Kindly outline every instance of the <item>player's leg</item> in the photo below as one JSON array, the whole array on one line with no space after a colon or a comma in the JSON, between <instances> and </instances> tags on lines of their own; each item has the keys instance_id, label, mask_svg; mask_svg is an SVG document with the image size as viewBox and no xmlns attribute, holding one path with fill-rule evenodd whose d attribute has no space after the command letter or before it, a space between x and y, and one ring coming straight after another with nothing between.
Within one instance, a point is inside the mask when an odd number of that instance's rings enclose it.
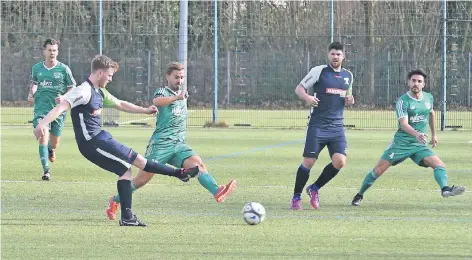
<instances>
[{"instance_id":1,"label":"player's leg","mask_svg":"<svg viewBox=\"0 0 472 260\"><path fill-rule=\"evenodd\" d=\"M198 178L199 183L212 194L215 199L218 203L224 202L227 197L233 192L236 187L236 180L231 180L227 185L218 185L215 179L209 172L206 166L202 161L201 157L197 154L189 147L184 144L180 144L178 148L176 155L172 160L172 164L176 166L181 165L186 168L198 167L199 171Z\"/></svg>"},{"instance_id":2,"label":"player's leg","mask_svg":"<svg viewBox=\"0 0 472 260\"><path fill-rule=\"evenodd\" d=\"M466 188L462 186L456 186L454 185L451 187L448 186L448 178L446 168L446 166L439 157L435 155L429 147L424 147L424 148L411 156L411 159L420 166L427 167L431 167L434 173L434 177L439 186L441 190L441 195L446 198L452 196L460 195L464 193Z\"/></svg>"},{"instance_id":3,"label":"player's leg","mask_svg":"<svg viewBox=\"0 0 472 260\"><path fill-rule=\"evenodd\" d=\"M363 195L383 173L385 173L391 165L392 164L388 161L384 159L380 159L374 168L368 172L363 181L361 187L359 191L354 197L351 203L351 205L355 206L359 206L361 202L363 199Z\"/></svg>"},{"instance_id":4,"label":"player's leg","mask_svg":"<svg viewBox=\"0 0 472 260\"><path fill-rule=\"evenodd\" d=\"M49 131L46 131L44 136L40 139L38 141L39 146L38 147L39 155L41 164L43 169L43 173L42 180L44 180L49 181L51 177L50 168L48 158L48 144L50 135ZM36 127L41 119L43 118L38 116L33 119L33 127Z\"/></svg>"},{"instance_id":5,"label":"player's leg","mask_svg":"<svg viewBox=\"0 0 472 260\"><path fill-rule=\"evenodd\" d=\"M310 203L313 208L318 209L320 205L319 204L319 190L335 177L346 162L347 143L343 130L339 135L328 138L326 140L329 152L331 158L331 162L326 165L320 175L317 179L312 185L308 186L306 190L310 197Z\"/></svg>"},{"instance_id":6,"label":"player's leg","mask_svg":"<svg viewBox=\"0 0 472 260\"><path fill-rule=\"evenodd\" d=\"M309 126L307 130L302 162L298 168L296 174L296 178L294 187L294 191L291 203L291 209L296 210L302 210L301 203L301 195L306 184L309 178L310 172L317 159L319 154L322 150L326 144L321 139L317 137L317 128Z\"/></svg>"},{"instance_id":7,"label":"player's leg","mask_svg":"<svg viewBox=\"0 0 472 260\"><path fill-rule=\"evenodd\" d=\"M84 157L101 168L114 173L119 176L117 183L117 189L121 199L121 213L120 226L145 226L147 225L138 220L131 210L132 206L131 177L131 164L125 160L123 160L123 156L136 156L134 151L130 149L128 151L124 151L116 142L111 142L109 138L108 140L95 140L79 145L79 150Z\"/></svg>"},{"instance_id":8,"label":"player's leg","mask_svg":"<svg viewBox=\"0 0 472 260\"><path fill-rule=\"evenodd\" d=\"M412 149L406 145L396 144L393 141L385 150L380 159L374 168L367 173L362 183L359 191L354 197L350 205L359 206L362 200L364 194L382 174L386 172L390 166L394 166L399 164L411 156L412 153L414 153L414 149Z\"/></svg>"},{"instance_id":9,"label":"player's leg","mask_svg":"<svg viewBox=\"0 0 472 260\"><path fill-rule=\"evenodd\" d=\"M55 162L56 158L56 149L59 145L60 141L60 137L62 133L62 131L64 127L64 123L66 116L64 113L63 115L59 116L56 120L51 123L50 137L48 145L48 157L50 162Z\"/></svg>"}]
</instances>

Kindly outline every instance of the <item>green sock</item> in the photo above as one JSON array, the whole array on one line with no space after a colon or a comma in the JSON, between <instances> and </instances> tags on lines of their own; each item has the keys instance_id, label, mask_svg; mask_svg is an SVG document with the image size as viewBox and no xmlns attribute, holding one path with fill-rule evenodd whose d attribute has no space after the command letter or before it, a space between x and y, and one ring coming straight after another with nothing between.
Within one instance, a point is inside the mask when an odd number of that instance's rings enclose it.
<instances>
[{"instance_id":1,"label":"green sock","mask_svg":"<svg viewBox=\"0 0 472 260\"><path fill-rule=\"evenodd\" d=\"M114 196L113 200L118 203L120 203L120 199L119 194L118 194ZM131 190L133 194L135 190L137 190L134 185L133 181L131 181Z\"/></svg>"},{"instance_id":2,"label":"green sock","mask_svg":"<svg viewBox=\"0 0 472 260\"><path fill-rule=\"evenodd\" d=\"M367 189L369 189L376 180L378 178L373 171L374 170L372 170L368 172L365 178L359 191L359 194L362 195L364 194Z\"/></svg>"},{"instance_id":3,"label":"green sock","mask_svg":"<svg viewBox=\"0 0 472 260\"><path fill-rule=\"evenodd\" d=\"M199 173L198 179L199 183L213 195L215 195L219 188L219 187L216 182L212 175L208 173L201 173L200 175Z\"/></svg>"},{"instance_id":4,"label":"green sock","mask_svg":"<svg viewBox=\"0 0 472 260\"><path fill-rule=\"evenodd\" d=\"M40 159L43 169L44 173L45 172L48 170L49 170L48 155L48 149L47 145L39 145L39 153Z\"/></svg>"},{"instance_id":5,"label":"green sock","mask_svg":"<svg viewBox=\"0 0 472 260\"><path fill-rule=\"evenodd\" d=\"M447 185L448 178L447 173L444 167L436 167L434 170L434 177L436 181L439 185L441 189Z\"/></svg>"}]
</instances>

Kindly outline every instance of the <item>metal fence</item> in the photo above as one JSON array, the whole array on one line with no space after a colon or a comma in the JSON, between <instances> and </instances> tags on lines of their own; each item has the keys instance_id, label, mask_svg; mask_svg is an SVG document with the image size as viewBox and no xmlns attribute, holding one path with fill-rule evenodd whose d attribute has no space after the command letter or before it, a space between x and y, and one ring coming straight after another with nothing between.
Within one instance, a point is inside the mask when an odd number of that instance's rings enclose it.
<instances>
[{"instance_id":1,"label":"metal fence","mask_svg":"<svg viewBox=\"0 0 472 260\"><path fill-rule=\"evenodd\" d=\"M295 87L311 67L326 63L326 48L332 39L343 42L347 48L345 66L355 74L353 90L357 104L346 111L346 125L365 128L396 128L393 110L395 100L406 91L406 73L413 68L424 68L429 75L426 90L435 95L435 107L445 119L443 126L472 129L471 79L472 43L470 36L472 24L472 1L441 2L419 1L371 1L228 1L218 2L217 14L218 66L218 82L214 85L214 35L214 1L190 1L188 7L188 52L187 85L191 96L189 100L190 116L189 125L200 126L211 120L216 86L219 121L232 125L249 125L257 127L304 127L309 110L294 95ZM163 1L102 1L101 6L99 1L2 1L1 51L2 59L1 78L2 124L27 124L32 115L32 108L26 105L31 66L42 59L41 43L45 38L54 37L61 41L60 60L68 64L78 82L85 80L90 71L90 60L103 49L103 53L117 60L121 66L109 88L116 97L144 105L149 105L154 89L165 84L165 65L178 57L179 2ZM153 122L152 118L108 112L107 119L125 125L134 123ZM99 23L100 6L103 17Z\"/></svg>"}]
</instances>

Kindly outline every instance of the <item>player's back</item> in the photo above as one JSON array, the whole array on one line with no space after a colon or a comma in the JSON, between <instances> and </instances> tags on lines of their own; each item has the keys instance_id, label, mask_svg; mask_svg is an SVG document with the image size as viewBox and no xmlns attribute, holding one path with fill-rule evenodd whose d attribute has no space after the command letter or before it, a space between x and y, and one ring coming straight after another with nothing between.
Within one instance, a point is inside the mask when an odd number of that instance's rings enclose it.
<instances>
[{"instance_id":1,"label":"player's back","mask_svg":"<svg viewBox=\"0 0 472 260\"><path fill-rule=\"evenodd\" d=\"M187 100L186 99L182 100L177 100L166 106L160 107L158 108L159 112L156 119L156 127L153 136L154 139L158 139L160 141L185 141L185 137L187 118ZM169 97L178 95L178 92L176 92L167 87L163 87L156 90L153 97Z\"/></svg>"},{"instance_id":2,"label":"player's back","mask_svg":"<svg viewBox=\"0 0 472 260\"><path fill-rule=\"evenodd\" d=\"M313 77L318 77L313 86L313 90L316 94L316 97L320 100L317 106L313 108L310 120L310 124L321 128L343 128L343 116L345 104L345 99L346 95L350 95L351 88L352 86L353 76L351 72L343 68L340 69L340 71L336 71L331 67L327 65L322 65L314 68L309 72L313 74Z\"/></svg>"},{"instance_id":3,"label":"player's back","mask_svg":"<svg viewBox=\"0 0 472 260\"><path fill-rule=\"evenodd\" d=\"M398 120L403 117L407 117L409 126L410 125L417 131L421 133L425 133L428 131L429 119L430 114L433 109L433 97L430 93L422 92L422 97L418 99L414 97L408 92L398 99L396 103L396 112ZM402 130L400 125L398 122L398 129L395 135L395 139L398 141L402 141L410 143L418 143L415 137L409 134Z\"/></svg>"}]
</instances>

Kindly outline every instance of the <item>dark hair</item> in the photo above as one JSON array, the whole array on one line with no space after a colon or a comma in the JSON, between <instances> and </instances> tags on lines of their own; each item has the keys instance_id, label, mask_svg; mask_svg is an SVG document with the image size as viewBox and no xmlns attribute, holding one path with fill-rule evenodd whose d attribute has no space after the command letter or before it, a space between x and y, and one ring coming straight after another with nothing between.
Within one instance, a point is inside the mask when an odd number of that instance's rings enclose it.
<instances>
[{"instance_id":1,"label":"dark hair","mask_svg":"<svg viewBox=\"0 0 472 260\"><path fill-rule=\"evenodd\" d=\"M170 75L174 70L178 70L179 71L184 70L184 65L178 62L172 61L174 62L169 63L167 66L166 74Z\"/></svg>"},{"instance_id":2,"label":"dark hair","mask_svg":"<svg viewBox=\"0 0 472 260\"><path fill-rule=\"evenodd\" d=\"M413 69L415 70L411 70L408 74L408 80L411 79L412 76L415 75L420 75L424 77L425 80L427 78L427 74L421 69Z\"/></svg>"},{"instance_id":3,"label":"dark hair","mask_svg":"<svg viewBox=\"0 0 472 260\"><path fill-rule=\"evenodd\" d=\"M332 42L328 47L328 51L331 51L332 49L339 50L343 51L344 49L344 47L342 43L338 42Z\"/></svg>"},{"instance_id":4,"label":"dark hair","mask_svg":"<svg viewBox=\"0 0 472 260\"><path fill-rule=\"evenodd\" d=\"M45 40L43 44L43 48L45 49L47 45L58 45L58 47L60 43L59 40L53 39L54 38L49 38Z\"/></svg>"},{"instance_id":5,"label":"dark hair","mask_svg":"<svg viewBox=\"0 0 472 260\"><path fill-rule=\"evenodd\" d=\"M104 55L98 55L94 57L91 63L92 71L93 72L94 72L101 69L107 69L112 68L116 71L115 72L117 71L119 67L118 63L114 61L110 58Z\"/></svg>"}]
</instances>

